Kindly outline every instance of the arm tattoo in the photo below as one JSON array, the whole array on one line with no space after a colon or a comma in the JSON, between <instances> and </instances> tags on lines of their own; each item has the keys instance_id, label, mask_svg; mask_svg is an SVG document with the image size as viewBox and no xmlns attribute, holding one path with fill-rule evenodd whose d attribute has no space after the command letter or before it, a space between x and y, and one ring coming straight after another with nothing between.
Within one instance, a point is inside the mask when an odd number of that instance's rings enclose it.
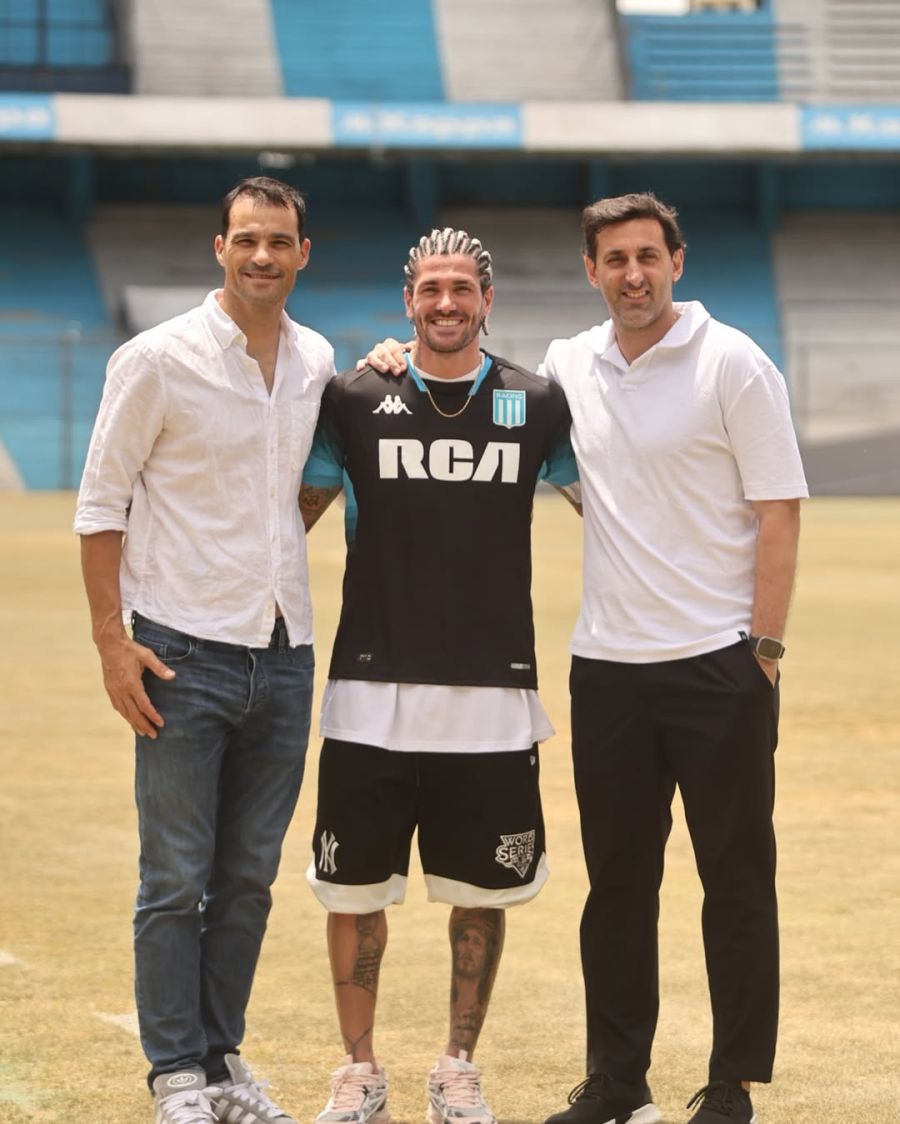
<instances>
[{"instance_id":1,"label":"arm tattoo","mask_svg":"<svg viewBox=\"0 0 900 1124\"><path fill-rule=\"evenodd\" d=\"M315 524L341 490L340 487L323 488L306 485L301 485L299 497L299 504L305 528L308 532Z\"/></svg>"}]
</instances>

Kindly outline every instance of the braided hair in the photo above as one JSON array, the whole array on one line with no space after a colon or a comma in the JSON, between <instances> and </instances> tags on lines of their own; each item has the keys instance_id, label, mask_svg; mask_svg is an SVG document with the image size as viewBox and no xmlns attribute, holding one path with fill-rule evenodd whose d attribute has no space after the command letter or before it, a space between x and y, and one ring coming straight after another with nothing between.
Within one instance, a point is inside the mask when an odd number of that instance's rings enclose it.
<instances>
[{"instance_id":1,"label":"braided hair","mask_svg":"<svg viewBox=\"0 0 900 1124\"><path fill-rule=\"evenodd\" d=\"M492 262L490 253L484 249L481 242L464 231L446 227L441 230L433 229L430 234L422 237L416 246L410 247L408 260L404 267L407 290L412 294L420 260L429 256L442 255L464 255L472 257L476 264L479 282L483 294L493 284Z\"/></svg>"}]
</instances>

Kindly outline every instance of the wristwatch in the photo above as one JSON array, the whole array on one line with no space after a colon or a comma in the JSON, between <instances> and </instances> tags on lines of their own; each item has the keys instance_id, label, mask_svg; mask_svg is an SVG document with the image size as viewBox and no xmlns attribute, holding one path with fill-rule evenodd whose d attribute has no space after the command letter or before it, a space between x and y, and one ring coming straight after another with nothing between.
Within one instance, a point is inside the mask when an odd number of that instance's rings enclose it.
<instances>
[{"instance_id":1,"label":"wristwatch","mask_svg":"<svg viewBox=\"0 0 900 1124\"><path fill-rule=\"evenodd\" d=\"M770 661L777 661L781 659L786 649L783 643L778 639L767 636L758 637L750 635L748 639L752 649L759 658Z\"/></svg>"}]
</instances>

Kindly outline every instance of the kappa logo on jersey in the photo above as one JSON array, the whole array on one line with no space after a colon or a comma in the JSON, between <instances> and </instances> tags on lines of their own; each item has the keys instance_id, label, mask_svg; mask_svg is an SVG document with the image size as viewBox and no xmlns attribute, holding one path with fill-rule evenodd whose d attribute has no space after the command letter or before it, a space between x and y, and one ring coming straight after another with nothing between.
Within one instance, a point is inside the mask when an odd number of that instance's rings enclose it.
<instances>
[{"instance_id":1,"label":"kappa logo on jersey","mask_svg":"<svg viewBox=\"0 0 900 1124\"><path fill-rule=\"evenodd\" d=\"M523 880L532 863L534 856L535 830L509 835L501 835L501 845L496 849L495 860L499 865L516 871Z\"/></svg>"},{"instance_id":2,"label":"kappa logo on jersey","mask_svg":"<svg viewBox=\"0 0 900 1124\"><path fill-rule=\"evenodd\" d=\"M333 875L336 871L336 862L335 855L339 845L333 833L324 830L320 837L320 846L318 867L324 873Z\"/></svg>"},{"instance_id":3,"label":"kappa logo on jersey","mask_svg":"<svg viewBox=\"0 0 900 1124\"><path fill-rule=\"evenodd\" d=\"M383 400L372 412L374 414L382 413L390 415L405 413L411 416L412 412L402 400L399 395L392 395L388 393Z\"/></svg>"},{"instance_id":4,"label":"kappa logo on jersey","mask_svg":"<svg viewBox=\"0 0 900 1124\"><path fill-rule=\"evenodd\" d=\"M524 426L526 419L526 391L493 389L493 420L494 424L510 429L516 427Z\"/></svg>"},{"instance_id":5,"label":"kappa logo on jersey","mask_svg":"<svg viewBox=\"0 0 900 1124\"><path fill-rule=\"evenodd\" d=\"M463 439L442 439L434 441L427 449L418 439L381 438L378 445L380 479L399 479L402 471L407 479L431 479L454 482L492 482L499 471L501 483L517 483L519 474L520 446L513 442L488 442L476 464L474 447Z\"/></svg>"}]
</instances>

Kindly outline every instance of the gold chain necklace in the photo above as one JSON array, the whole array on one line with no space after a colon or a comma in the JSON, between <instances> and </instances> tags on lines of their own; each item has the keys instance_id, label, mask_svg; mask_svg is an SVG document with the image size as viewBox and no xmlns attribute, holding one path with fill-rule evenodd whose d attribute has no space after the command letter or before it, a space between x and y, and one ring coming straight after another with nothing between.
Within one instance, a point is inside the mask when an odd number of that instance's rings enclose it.
<instances>
[{"instance_id":1,"label":"gold chain necklace","mask_svg":"<svg viewBox=\"0 0 900 1124\"><path fill-rule=\"evenodd\" d=\"M425 386L425 392L431 404L438 414L443 417L449 419L453 419L459 417L466 409L472 400L472 395L467 395L461 408L453 413L444 412L437 404L427 386Z\"/></svg>"},{"instance_id":2,"label":"gold chain necklace","mask_svg":"<svg viewBox=\"0 0 900 1124\"><path fill-rule=\"evenodd\" d=\"M423 378L422 386L432 406L437 413L444 418L452 420L460 416L467 408L474 396L471 392L467 395L463 404L456 412L450 413L445 412L438 406ZM411 353L407 353L407 360L414 363Z\"/></svg>"}]
</instances>

